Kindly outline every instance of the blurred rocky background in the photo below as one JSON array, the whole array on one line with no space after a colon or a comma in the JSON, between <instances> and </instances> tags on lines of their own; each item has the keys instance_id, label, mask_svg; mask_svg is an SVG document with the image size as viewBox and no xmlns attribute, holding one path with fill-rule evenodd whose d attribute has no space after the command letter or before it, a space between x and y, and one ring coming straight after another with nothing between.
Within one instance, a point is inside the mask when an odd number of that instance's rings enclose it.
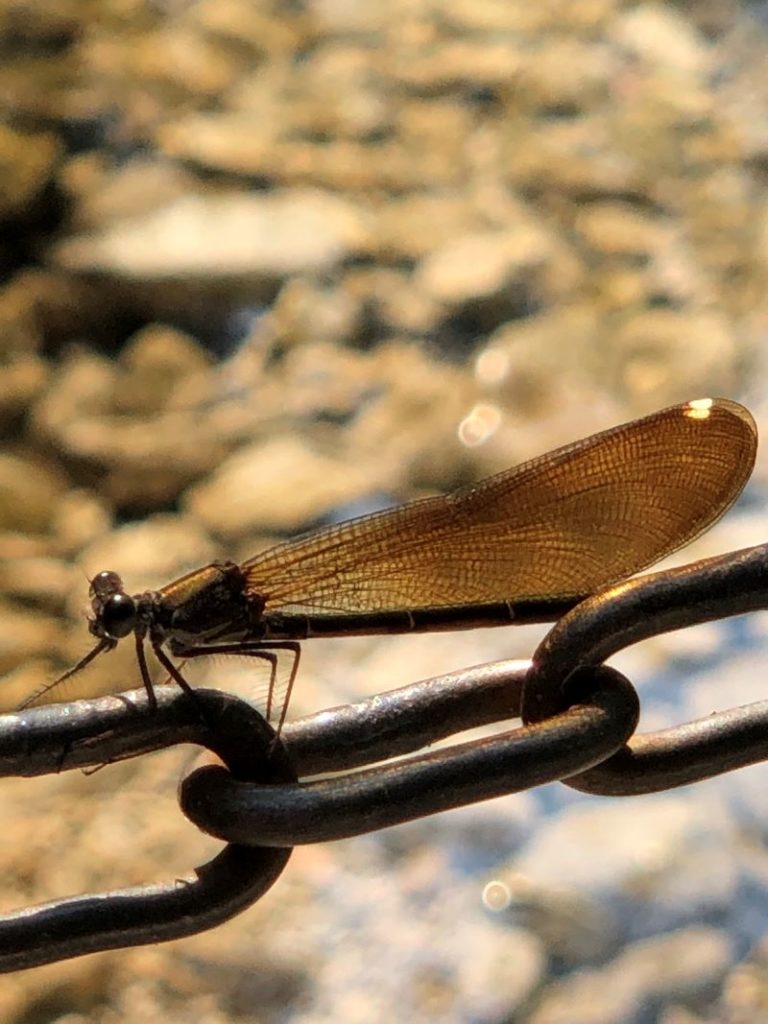
<instances>
[{"instance_id":1,"label":"blurred rocky background","mask_svg":"<svg viewBox=\"0 0 768 1024\"><path fill-rule=\"evenodd\" d=\"M671 403L715 393L745 400L765 428L768 303L768 15L764 4L710 0L695 5L614 0L143 0L0 0L0 668L8 710L87 651L86 578L104 567L121 571L131 592L162 584L218 555L243 559L271 542L315 525L459 485L576 438ZM768 812L762 768L678 793L623 803L585 800L556 789L498 801L360 840L298 851L278 885L257 907L214 932L166 946L97 956L0 980L0 1019L5 1023L388 1021L700 1024L768 1020ZM55 896L182 874L216 848L182 820L173 797L187 754L175 752L99 771L1 785L0 893L4 910ZM300 713L494 657L529 655L540 631L512 631L307 643L292 710ZM622 663L636 681L668 686L650 721L677 720L764 696L754 676L768 652L764 617L754 616L737 641L718 626L646 645ZM749 504L695 546L696 556L765 539L755 488ZM74 682L69 697L137 687L132 651L116 651ZM254 666L217 663L207 680L249 696Z\"/></svg>"}]
</instances>

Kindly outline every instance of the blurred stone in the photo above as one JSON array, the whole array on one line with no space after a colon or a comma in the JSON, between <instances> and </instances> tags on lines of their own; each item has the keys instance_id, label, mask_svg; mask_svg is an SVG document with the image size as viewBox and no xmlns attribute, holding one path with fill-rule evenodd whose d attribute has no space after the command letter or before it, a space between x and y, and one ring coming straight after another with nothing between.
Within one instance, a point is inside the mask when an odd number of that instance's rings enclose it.
<instances>
[{"instance_id":1,"label":"blurred stone","mask_svg":"<svg viewBox=\"0 0 768 1024\"><path fill-rule=\"evenodd\" d=\"M100 536L106 535L111 525L111 516L105 502L92 492L84 490L70 490L58 501L52 517L51 528L58 549L62 554L73 555Z\"/></svg>"},{"instance_id":2,"label":"blurred stone","mask_svg":"<svg viewBox=\"0 0 768 1024\"><path fill-rule=\"evenodd\" d=\"M734 954L734 949L728 937L718 928L703 926L694 926L640 942L629 948L616 966L620 973L629 972L639 979L645 978L656 1000L676 1000L695 1003L717 991Z\"/></svg>"},{"instance_id":3,"label":"blurred stone","mask_svg":"<svg viewBox=\"0 0 768 1024\"><path fill-rule=\"evenodd\" d=\"M609 388L616 388L630 396L653 395L656 405L681 399L680 382L685 380L685 395L706 395L715 386L718 394L731 394L736 386L740 357L726 318L717 312L686 313L670 310L658 309L627 316L624 323L617 325L611 344L604 353L601 375Z\"/></svg>"},{"instance_id":4,"label":"blurred stone","mask_svg":"<svg viewBox=\"0 0 768 1024\"><path fill-rule=\"evenodd\" d=\"M71 270L92 271L152 281L237 280L249 282L255 292L297 272L327 270L367 245L367 231L362 217L353 203L320 191L297 191L274 194L203 194L186 196L145 216L114 225L104 233L65 240L57 248L55 255L60 264Z\"/></svg>"},{"instance_id":5,"label":"blurred stone","mask_svg":"<svg viewBox=\"0 0 768 1024\"><path fill-rule=\"evenodd\" d=\"M384 141L373 145L353 139L336 139L320 143L304 139L284 139L277 142L265 133L264 127L250 115L237 113L228 115L197 115L165 127L160 134L159 143L169 158L194 162L212 170L278 181L282 186L302 190L306 187L362 195L374 189L398 190L412 188L424 181L424 171L416 157L394 141ZM434 168L444 181L456 181L455 170L434 158ZM372 241L365 238L365 247Z\"/></svg>"},{"instance_id":6,"label":"blurred stone","mask_svg":"<svg viewBox=\"0 0 768 1024\"><path fill-rule=\"evenodd\" d=\"M33 534L47 530L58 501L65 491L66 485L64 477L50 465L38 457L16 455L0 453L0 530L20 530Z\"/></svg>"},{"instance_id":7,"label":"blurred stone","mask_svg":"<svg viewBox=\"0 0 768 1024\"><path fill-rule=\"evenodd\" d=\"M573 4L565 0L552 0L534 5L524 4L510 4L504 0L461 0L442 13L453 30L496 32L520 32L532 34L556 28L560 33L567 29L583 32L595 31L614 15L617 7L617 0L591 0L585 3Z\"/></svg>"},{"instance_id":8,"label":"blurred stone","mask_svg":"<svg viewBox=\"0 0 768 1024\"><path fill-rule=\"evenodd\" d=\"M675 795L647 796L641 806L601 802L573 805L545 824L511 862L510 889L523 884L532 895L549 892L551 897L539 900L536 920L528 908L523 917L532 926L538 919L537 932L548 934L557 927L561 947L578 952L582 930L589 934L589 922L606 913L610 926L603 934L614 932L618 946L622 936L633 937L681 926L731 905L739 879L729 851L734 825L726 815L714 815L705 799L692 802ZM567 881L562 874L562 848L569 849ZM580 900L591 913L573 913L573 908ZM496 876L505 882L504 872ZM569 928L573 941L568 941Z\"/></svg>"},{"instance_id":9,"label":"blurred stone","mask_svg":"<svg viewBox=\"0 0 768 1024\"><path fill-rule=\"evenodd\" d=\"M522 929L509 929L492 931L485 926L462 931L462 939L466 944L467 955L461 958L456 981L460 1003L467 1018L488 1024L513 1019L513 1015L534 995L544 976L547 948L529 933Z\"/></svg>"},{"instance_id":10,"label":"blurred stone","mask_svg":"<svg viewBox=\"0 0 768 1024\"><path fill-rule=\"evenodd\" d=\"M631 947L603 968L580 972L553 983L540 1000L530 1017L531 1024L569 1024L577 1020L581 1024L621 1024L642 1017L660 1004L694 1002L713 995L726 972L732 955L731 945L726 936L718 930L701 926L646 940Z\"/></svg>"},{"instance_id":11,"label":"blurred stone","mask_svg":"<svg viewBox=\"0 0 768 1024\"><path fill-rule=\"evenodd\" d=\"M455 487L472 472L466 450L459 437L459 425L478 399L477 389L462 370L443 362L438 364L428 354L406 343L393 342L378 348L373 365L379 389L363 406L347 430L346 440L351 462L357 465L377 466L385 493L400 492L407 481L411 488L443 491Z\"/></svg>"},{"instance_id":12,"label":"blurred stone","mask_svg":"<svg viewBox=\"0 0 768 1024\"><path fill-rule=\"evenodd\" d=\"M299 277L286 282L273 305L270 320L276 337L284 344L299 344L304 345L323 342L337 346L354 343L363 327L363 302L347 287L330 287Z\"/></svg>"},{"instance_id":13,"label":"blurred stone","mask_svg":"<svg viewBox=\"0 0 768 1024\"><path fill-rule=\"evenodd\" d=\"M365 295L363 309L378 328L382 335L392 334L397 337L403 335L407 337L434 336L438 331L445 311L441 303L414 286L411 275L400 272L377 269L373 271L358 273L355 283L361 285ZM364 339L365 320L362 333Z\"/></svg>"},{"instance_id":14,"label":"blurred stone","mask_svg":"<svg viewBox=\"0 0 768 1024\"><path fill-rule=\"evenodd\" d=\"M24 660L0 676L0 714L13 712L25 701L56 677L56 671L52 657L35 657ZM2 1007L3 988L0 986L0 1007Z\"/></svg>"},{"instance_id":15,"label":"blurred stone","mask_svg":"<svg viewBox=\"0 0 768 1024\"><path fill-rule=\"evenodd\" d=\"M768 1009L768 944L763 937L750 952L744 962L737 964L726 978L719 1006L724 1019L732 1021L736 1024L751 1024L764 1018Z\"/></svg>"},{"instance_id":16,"label":"blurred stone","mask_svg":"<svg viewBox=\"0 0 768 1024\"><path fill-rule=\"evenodd\" d=\"M72 349L65 360L60 363L56 374L47 393L31 410L31 425L38 436L52 441L54 446L66 452L69 446L65 439L70 432L74 421L88 414L103 413L109 409L114 389L115 371L111 361L83 349Z\"/></svg>"},{"instance_id":17,"label":"blurred stone","mask_svg":"<svg viewBox=\"0 0 768 1024\"><path fill-rule=\"evenodd\" d=\"M549 194L581 201L586 197L642 197L646 192L642 165L634 154L614 144L615 126L590 112L580 118L538 122L506 134L501 133L499 159L511 186L529 195Z\"/></svg>"},{"instance_id":18,"label":"blurred stone","mask_svg":"<svg viewBox=\"0 0 768 1024\"><path fill-rule=\"evenodd\" d=\"M73 80L77 73L77 62L71 59L68 46L61 50L58 41L52 53L43 43L43 52L35 52L34 45L29 53L18 49L16 59L10 59L10 53L0 66L0 89L3 99L3 110L33 123L50 125L61 118L72 88ZM77 34L77 28L68 33L70 40Z\"/></svg>"},{"instance_id":19,"label":"blurred stone","mask_svg":"<svg viewBox=\"0 0 768 1024\"><path fill-rule=\"evenodd\" d=\"M119 364L122 371L115 392L115 412L134 416L154 414L164 409L184 378L197 374L204 375L211 365L211 360L194 338L170 327L152 323L134 335L122 351Z\"/></svg>"},{"instance_id":20,"label":"blurred stone","mask_svg":"<svg viewBox=\"0 0 768 1024\"><path fill-rule=\"evenodd\" d=\"M17 417L27 409L43 391L49 379L50 367L45 361L35 355L11 357L7 362L0 362L0 373L3 385L0 391L0 425Z\"/></svg>"},{"instance_id":21,"label":"blurred stone","mask_svg":"<svg viewBox=\"0 0 768 1024\"><path fill-rule=\"evenodd\" d=\"M68 194L73 207L71 223L80 232L102 230L123 220L151 215L152 211L172 203L187 192L198 189L196 178L182 169L156 157L138 156L117 166L103 154L92 151L71 159L63 170L61 184Z\"/></svg>"},{"instance_id":22,"label":"blurred stone","mask_svg":"<svg viewBox=\"0 0 768 1024\"><path fill-rule=\"evenodd\" d=\"M276 311L274 327L276 341L287 348L278 365L264 372L264 353L253 347L245 347L220 367L220 371L199 394L187 395L188 403L205 412L204 429L224 442L231 448L272 432L288 417L297 421L312 420L318 437L330 432L337 441L338 426L351 419L378 386L376 375L378 363L375 353L361 353L341 346L331 340L319 341L314 338L315 332L321 335L328 323L311 324L311 294L298 284L290 288L285 307ZM327 296L329 319L335 314L333 296ZM183 387L176 399L180 406L185 396ZM297 300L289 306L290 294Z\"/></svg>"},{"instance_id":23,"label":"blurred stone","mask_svg":"<svg viewBox=\"0 0 768 1024\"><path fill-rule=\"evenodd\" d=\"M56 650L62 638L61 626L57 619L3 600L0 604L0 621L2 625L0 632L0 672L6 672L30 659L46 657Z\"/></svg>"},{"instance_id":24,"label":"blurred stone","mask_svg":"<svg viewBox=\"0 0 768 1024\"><path fill-rule=\"evenodd\" d=\"M240 49L247 44L258 54L268 54L274 57L290 54L303 45L305 40L301 30L305 23L302 17L292 19L286 11L262 9L246 0L205 0L196 4L189 13L194 23L219 39L223 39Z\"/></svg>"},{"instance_id":25,"label":"blurred stone","mask_svg":"<svg viewBox=\"0 0 768 1024\"><path fill-rule=\"evenodd\" d=\"M504 86L513 87L521 67L521 48L513 42L492 42L488 39L476 40L468 39L446 41L437 45L432 40L428 46L415 52L406 50L393 68L395 79L415 92L426 92L432 95L452 92L459 86L468 86L478 89Z\"/></svg>"},{"instance_id":26,"label":"blurred stone","mask_svg":"<svg viewBox=\"0 0 768 1024\"><path fill-rule=\"evenodd\" d=\"M684 1007L677 1005L673 1005L664 1009L658 1018L659 1024L711 1024L711 1017L706 1018Z\"/></svg>"},{"instance_id":27,"label":"blurred stone","mask_svg":"<svg viewBox=\"0 0 768 1024\"><path fill-rule=\"evenodd\" d=\"M197 113L162 127L158 133L158 144L168 159L189 161L207 167L231 173L252 176L277 172L279 160L274 148L278 145L275 126L258 115L258 111L248 112L227 112L214 115ZM284 146L279 146L280 151L284 154ZM285 182L287 178L281 175L280 180Z\"/></svg>"},{"instance_id":28,"label":"blurred stone","mask_svg":"<svg viewBox=\"0 0 768 1024\"><path fill-rule=\"evenodd\" d=\"M59 4L53 0L20 0L20 2L0 8L0 36L15 36L23 40L30 46L50 47L59 46L75 35L79 26L78 13L78 4L69 0Z\"/></svg>"},{"instance_id":29,"label":"blurred stone","mask_svg":"<svg viewBox=\"0 0 768 1024\"><path fill-rule=\"evenodd\" d=\"M613 908L567 885L554 885L550 882L541 885L523 872L502 872L488 880L485 888L493 887L502 903L498 911L501 917L527 929L539 938L551 956L564 965L572 967L602 960L621 946L623 937L619 919Z\"/></svg>"},{"instance_id":30,"label":"blurred stone","mask_svg":"<svg viewBox=\"0 0 768 1024\"><path fill-rule=\"evenodd\" d=\"M122 377L119 366L82 351L74 351L66 365L62 366L52 388L34 409L32 424L37 437L51 439L60 453L77 463L82 472L82 482L100 476L102 493L122 508L149 508L161 506L176 498L181 488L217 463L226 449L225 444L193 409L170 411L157 417L119 415Z\"/></svg>"},{"instance_id":31,"label":"blurred stone","mask_svg":"<svg viewBox=\"0 0 768 1024\"><path fill-rule=\"evenodd\" d=\"M71 589L73 578L73 568L55 558L21 558L13 560L0 560L0 590L5 596L51 610L61 610Z\"/></svg>"},{"instance_id":32,"label":"blurred stone","mask_svg":"<svg viewBox=\"0 0 768 1024\"><path fill-rule=\"evenodd\" d=\"M61 148L53 134L27 134L15 131L6 124L0 126L0 178L4 184L0 196L0 219L23 218L29 212L28 208L52 179Z\"/></svg>"},{"instance_id":33,"label":"blurred stone","mask_svg":"<svg viewBox=\"0 0 768 1024\"><path fill-rule=\"evenodd\" d=\"M109 1000L110 987L119 958L118 954L107 954L99 957L90 957L85 960L68 960L55 964L46 965L33 972L18 972L6 978L0 992L0 1017L9 1024L15 1024L23 1020L31 1005L45 1003L50 1006L66 1006L70 1024L82 1024L100 1003ZM23 838L17 833L8 837L10 841L17 842Z\"/></svg>"},{"instance_id":34,"label":"blurred stone","mask_svg":"<svg viewBox=\"0 0 768 1024\"><path fill-rule=\"evenodd\" d=\"M317 21L322 31L332 36L339 34L356 33L365 35L369 33L385 29L389 22L389 6L386 0L374 0L362 6L353 0L310 0L307 6L313 19Z\"/></svg>"},{"instance_id":35,"label":"blurred stone","mask_svg":"<svg viewBox=\"0 0 768 1024\"><path fill-rule=\"evenodd\" d=\"M93 31L84 39L81 47L82 57L95 73L113 79L110 70L116 65L125 68L131 83L141 84L143 90L155 91L169 99L177 90L204 101L219 96L232 86L241 70L239 63L220 40L203 32L189 20L181 17L177 19L153 18L151 24L137 27L130 39L131 64L125 65L125 43L120 36L103 28Z\"/></svg>"},{"instance_id":36,"label":"blurred stone","mask_svg":"<svg viewBox=\"0 0 768 1024\"><path fill-rule=\"evenodd\" d=\"M526 310L549 304L563 297L577 286L580 275L579 265L568 250L534 222L530 221L507 231L480 233L461 238L430 254L423 260L416 277L416 284L434 299L441 302L453 312L472 311L486 326L493 326Z\"/></svg>"},{"instance_id":37,"label":"blurred stone","mask_svg":"<svg viewBox=\"0 0 768 1024\"><path fill-rule=\"evenodd\" d=\"M290 119L291 135L305 134L309 137L357 140L364 143L371 137L379 137L392 131L394 127L392 116L394 105L381 77L373 73L369 56L356 45L345 45L340 41L313 49L294 71L293 89L295 101L286 113ZM255 76L249 81L245 81L237 96L237 108L255 115L259 107L259 86L264 87L264 77Z\"/></svg>"},{"instance_id":38,"label":"blurred stone","mask_svg":"<svg viewBox=\"0 0 768 1024\"><path fill-rule=\"evenodd\" d=\"M0 374L2 381L0 392L0 425L21 415L42 392L48 380L51 368L39 353L44 339L43 326L38 315L36 290L31 284L32 275L21 272L15 276L0 289Z\"/></svg>"},{"instance_id":39,"label":"blurred stone","mask_svg":"<svg viewBox=\"0 0 768 1024\"><path fill-rule=\"evenodd\" d=\"M295 532L341 506L359 500L388 485L387 467L373 462L352 464L317 452L295 435L287 435L254 444L234 453L204 482L190 489L185 496L184 505L189 514L199 519L212 534L234 539L250 532Z\"/></svg>"},{"instance_id":40,"label":"blurred stone","mask_svg":"<svg viewBox=\"0 0 768 1024\"><path fill-rule=\"evenodd\" d=\"M46 557L50 554L51 546L51 541L48 536L40 535L31 535L25 531L11 531L0 531L0 559L6 559L10 560L27 558Z\"/></svg>"},{"instance_id":41,"label":"blurred stone","mask_svg":"<svg viewBox=\"0 0 768 1024\"><path fill-rule=\"evenodd\" d=\"M12 278L0 291L0 350L11 353L36 352L43 350L59 352L70 341L81 343L85 337L95 343L114 343L113 330L120 311L105 308L103 295L98 287L84 279L36 266L25 266L17 271Z\"/></svg>"},{"instance_id":42,"label":"blurred stone","mask_svg":"<svg viewBox=\"0 0 768 1024\"><path fill-rule=\"evenodd\" d=\"M471 106L456 103L453 97L445 99L439 96L415 99L404 105L399 117L398 132L392 148L410 170L410 189L414 190L429 182L431 189L450 190L461 189L463 184L463 167L466 160L467 141L475 125ZM482 156L484 147L479 144L476 159ZM408 185L408 179L404 179L403 185Z\"/></svg>"},{"instance_id":43,"label":"blurred stone","mask_svg":"<svg viewBox=\"0 0 768 1024\"><path fill-rule=\"evenodd\" d=\"M589 366L590 357L601 340L598 316L587 304L569 306L503 325L491 335L475 356L475 376L484 399L496 401L514 417L514 429L522 431L510 452L527 451L528 423L532 422L533 432L542 432L542 419L573 416L582 395L590 389ZM591 419L591 410L596 408L593 400L578 418L579 428L585 435L600 421Z\"/></svg>"},{"instance_id":44,"label":"blurred stone","mask_svg":"<svg viewBox=\"0 0 768 1024\"><path fill-rule=\"evenodd\" d=\"M35 291L26 275L22 271L0 289L0 355L4 360L15 357L30 356L37 353L41 347L42 333L36 315Z\"/></svg>"},{"instance_id":45,"label":"blurred stone","mask_svg":"<svg viewBox=\"0 0 768 1024\"><path fill-rule=\"evenodd\" d=\"M414 192L393 198L378 211L376 240L384 257L390 260L406 258L412 260L420 258L435 250L451 244L458 237L470 235L478 226L476 214L459 194L451 192Z\"/></svg>"},{"instance_id":46,"label":"blurred stone","mask_svg":"<svg viewBox=\"0 0 768 1024\"><path fill-rule=\"evenodd\" d=\"M510 86L510 98L533 111L575 112L589 110L605 101L610 94L611 83L620 66L616 53L602 43L559 34L528 51L524 51L522 64Z\"/></svg>"},{"instance_id":47,"label":"blurred stone","mask_svg":"<svg viewBox=\"0 0 768 1024\"><path fill-rule=\"evenodd\" d=\"M607 201L586 206L577 216L575 227L580 232L586 243L600 255L606 257L648 257L669 244L674 233L672 225L625 204Z\"/></svg>"},{"instance_id":48,"label":"blurred stone","mask_svg":"<svg viewBox=\"0 0 768 1024\"><path fill-rule=\"evenodd\" d=\"M611 35L636 58L649 64L668 68L676 74L704 75L709 72L711 65L711 51L707 43L683 12L660 3L649 2L640 4L619 14L610 29Z\"/></svg>"}]
</instances>

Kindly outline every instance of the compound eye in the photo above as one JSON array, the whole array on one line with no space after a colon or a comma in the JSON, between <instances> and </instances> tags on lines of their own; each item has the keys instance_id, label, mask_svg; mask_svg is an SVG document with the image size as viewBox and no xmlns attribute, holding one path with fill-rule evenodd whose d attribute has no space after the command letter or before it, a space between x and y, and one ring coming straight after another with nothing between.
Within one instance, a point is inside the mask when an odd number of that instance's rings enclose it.
<instances>
[{"instance_id":1,"label":"compound eye","mask_svg":"<svg viewBox=\"0 0 768 1024\"><path fill-rule=\"evenodd\" d=\"M133 598L125 594L114 594L105 601L100 617L101 625L105 634L112 639L120 639L129 635L134 629L136 621L136 606Z\"/></svg>"},{"instance_id":2,"label":"compound eye","mask_svg":"<svg viewBox=\"0 0 768 1024\"><path fill-rule=\"evenodd\" d=\"M92 598L103 599L122 590L123 586L121 578L117 573L110 571L101 571L90 581L90 595Z\"/></svg>"}]
</instances>

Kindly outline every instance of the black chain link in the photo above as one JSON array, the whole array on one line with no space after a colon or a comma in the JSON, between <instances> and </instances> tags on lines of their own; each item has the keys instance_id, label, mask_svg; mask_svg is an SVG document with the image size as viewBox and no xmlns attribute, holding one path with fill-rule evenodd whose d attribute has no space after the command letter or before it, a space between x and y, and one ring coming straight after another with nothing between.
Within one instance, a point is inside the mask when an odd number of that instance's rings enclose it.
<instances>
[{"instance_id":1,"label":"black chain link","mask_svg":"<svg viewBox=\"0 0 768 1024\"><path fill-rule=\"evenodd\" d=\"M632 795L666 789L707 778L768 758L768 701L710 715L705 719L654 733L636 734L640 701L627 679L601 662L622 648L659 633L768 607L768 544L629 581L592 597L559 619L528 663L501 661L431 679L287 724L277 746L272 731L247 703L214 691L196 690L196 700L172 690L159 693L157 710L150 710L144 691L0 716L0 775L29 776L99 765L180 743L199 743L217 752L227 765L200 767L185 779L179 792L182 809L200 828L229 842L221 854L186 880L63 900L0 917L0 970L10 971L99 950L165 940L200 931L229 918L260 897L278 877L294 845L355 835L558 779L582 791L610 795ZM408 757L415 750L466 729L519 717L525 725L490 737ZM316 781L294 780L331 772L343 773Z\"/></svg>"}]
</instances>

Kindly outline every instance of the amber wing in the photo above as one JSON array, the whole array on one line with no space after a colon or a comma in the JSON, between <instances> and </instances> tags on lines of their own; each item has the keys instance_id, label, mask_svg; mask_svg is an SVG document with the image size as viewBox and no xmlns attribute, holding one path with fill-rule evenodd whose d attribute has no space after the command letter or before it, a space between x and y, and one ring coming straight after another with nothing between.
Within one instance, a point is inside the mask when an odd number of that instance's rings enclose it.
<instances>
[{"instance_id":1,"label":"amber wing","mask_svg":"<svg viewBox=\"0 0 768 1024\"><path fill-rule=\"evenodd\" d=\"M446 496L425 499L326 528L271 549L245 563L249 592L264 595L268 608L336 612L361 612L568 598L589 593L647 567L699 535L731 505L752 473L758 434L748 410L726 399L704 399L672 407L578 441Z\"/></svg>"}]
</instances>

